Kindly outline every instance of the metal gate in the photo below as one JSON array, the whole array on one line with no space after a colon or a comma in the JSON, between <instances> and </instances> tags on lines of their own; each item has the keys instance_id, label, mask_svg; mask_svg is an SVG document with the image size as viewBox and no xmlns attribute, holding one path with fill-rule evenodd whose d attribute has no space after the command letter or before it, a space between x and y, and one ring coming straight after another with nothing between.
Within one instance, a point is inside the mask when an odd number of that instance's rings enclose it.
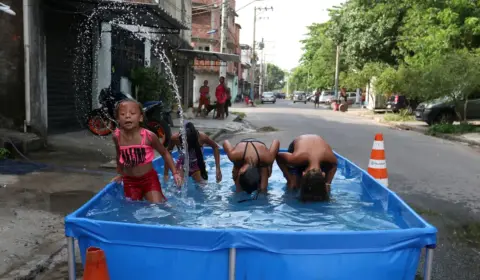
<instances>
[{"instance_id":1,"label":"metal gate","mask_svg":"<svg viewBox=\"0 0 480 280\"><path fill-rule=\"evenodd\" d=\"M48 127L49 133L55 133L78 130L85 127L85 117L91 109L92 73L92 32L87 32L86 28L91 28L91 24L85 24L84 17L76 16L71 14L49 12L45 14L45 28L47 47L47 91L48 113Z\"/></svg>"},{"instance_id":2,"label":"metal gate","mask_svg":"<svg viewBox=\"0 0 480 280\"><path fill-rule=\"evenodd\" d=\"M121 77L131 78L131 71L136 68L144 66L145 53L145 49L143 41L135 37L134 34L120 27L112 26L112 46L111 50L112 58L112 77L111 81L112 89L116 91L120 91L120 85Z\"/></svg>"}]
</instances>

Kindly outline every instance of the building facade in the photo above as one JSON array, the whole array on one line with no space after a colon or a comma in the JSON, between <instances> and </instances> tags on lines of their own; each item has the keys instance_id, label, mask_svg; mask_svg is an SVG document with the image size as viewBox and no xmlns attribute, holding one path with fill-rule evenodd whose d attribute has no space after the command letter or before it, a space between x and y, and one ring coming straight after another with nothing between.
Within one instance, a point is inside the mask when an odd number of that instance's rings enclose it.
<instances>
[{"instance_id":1,"label":"building facade","mask_svg":"<svg viewBox=\"0 0 480 280\"><path fill-rule=\"evenodd\" d=\"M220 48L222 13L222 0L193 0L192 9L192 45L194 49L203 52L221 52ZM242 65L238 62L227 61L230 59L218 60L196 59L194 65L195 78L194 83L194 101L197 102L199 98L199 90L205 80L209 81L210 89L210 96L212 101L216 101L214 93L214 89L218 82L221 64L226 64L226 85L230 87L233 99L237 95L239 86L238 75ZM228 8L226 13L228 17L226 32L226 53L240 56L240 48L239 39L241 26L235 23L235 18L238 16L235 11L235 1L230 0L228 3Z\"/></svg>"},{"instance_id":2,"label":"building facade","mask_svg":"<svg viewBox=\"0 0 480 280\"><path fill-rule=\"evenodd\" d=\"M191 0L134 0L114 1L95 0L89 1L67 0L22 0L2 0L6 5L10 5L17 16L0 15L0 36L2 43L0 50L0 63L2 72L0 78L0 125L9 129L33 132L46 138L49 134L84 129L86 115L94 108L98 107L98 95L101 89L109 87L128 93L132 91L130 79L131 72L135 67L158 66L159 71L165 71L165 66L160 66L158 57L160 52L166 54L171 62L171 68L185 104L193 99L193 62L183 58L174 50L183 49L191 49Z\"/></svg>"}]
</instances>

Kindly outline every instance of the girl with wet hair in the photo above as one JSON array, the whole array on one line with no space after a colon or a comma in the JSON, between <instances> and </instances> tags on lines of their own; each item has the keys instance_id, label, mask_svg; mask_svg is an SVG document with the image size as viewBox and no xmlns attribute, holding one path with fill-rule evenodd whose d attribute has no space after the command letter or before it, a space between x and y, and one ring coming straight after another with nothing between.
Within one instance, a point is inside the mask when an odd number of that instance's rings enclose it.
<instances>
[{"instance_id":1,"label":"girl with wet hair","mask_svg":"<svg viewBox=\"0 0 480 280\"><path fill-rule=\"evenodd\" d=\"M274 162L280 145L278 140L274 140L269 148L262 142L252 138L241 140L236 146L232 146L228 140L225 140L223 146L227 155L234 165L232 171L232 176L236 186L236 191L239 192L244 191L250 194L255 191L267 193L268 179L271 175L273 162Z\"/></svg>"},{"instance_id":2,"label":"girl with wet hair","mask_svg":"<svg viewBox=\"0 0 480 280\"><path fill-rule=\"evenodd\" d=\"M287 180L287 187L291 189L300 189L300 199L304 201L324 201L329 200L330 196L331 183L337 170L337 159L332 149L324 139L317 135L301 135L294 139L290 145L287 152L278 153L276 159L279 166L282 171L284 176Z\"/></svg>"},{"instance_id":3,"label":"girl with wet hair","mask_svg":"<svg viewBox=\"0 0 480 280\"><path fill-rule=\"evenodd\" d=\"M166 164L173 172L176 184L181 185L183 179L179 175L174 165L173 160L156 135L148 130L141 127L140 124L143 120L143 109L141 105L134 100L127 100L119 101L115 109L115 116L118 123L118 127L113 134L112 138L116 148L116 158L118 175L112 181L123 182L124 193L126 198L133 200L140 200L145 199L154 203L165 202L166 198L163 193L158 177L157 173L153 167L152 162L155 156L154 151L156 150L163 158Z\"/></svg>"},{"instance_id":4,"label":"girl with wet hair","mask_svg":"<svg viewBox=\"0 0 480 280\"><path fill-rule=\"evenodd\" d=\"M187 122L185 126L188 150L189 170L189 176L193 178L198 183L200 183L208 180L208 176L202 148L205 145L210 146L213 150L216 166L216 181L219 182L222 180L222 175L220 167L220 152L217 144L203 132L199 132L191 122ZM172 151L174 147L177 147L179 154L176 164L176 169L179 170L181 175L184 175L185 156L182 152L183 148L182 138L180 133L176 133L172 137L167 151ZM168 168L164 168L164 177L165 181L168 180Z\"/></svg>"}]
</instances>

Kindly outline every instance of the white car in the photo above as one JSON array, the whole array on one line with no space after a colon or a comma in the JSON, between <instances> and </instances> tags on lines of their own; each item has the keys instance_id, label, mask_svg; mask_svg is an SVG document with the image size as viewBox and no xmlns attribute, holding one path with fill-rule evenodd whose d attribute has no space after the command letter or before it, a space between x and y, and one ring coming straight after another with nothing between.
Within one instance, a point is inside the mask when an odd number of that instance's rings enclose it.
<instances>
[{"instance_id":1,"label":"white car","mask_svg":"<svg viewBox=\"0 0 480 280\"><path fill-rule=\"evenodd\" d=\"M266 102L275 103L276 101L276 95L272 92L265 92L262 94L261 101L262 104Z\"/></svg>"},{"instance_id":2,"label":"white car","mask_svg":"<svg viewBox=\"0 0 480 280\"><path fill-rule=\"evenodd\" d=\"M293 103L300 102L302 102L306 104L307 103L306 96L305 92L294 92L293 101Z\"/></svg>"},{"instance_id":3,"label":"white car","mask_svg":"<svg viewBox=\"0 0 480 280\"><path fill-rule=\"evenodd\" d=\"M319 99L319 103L322 104L330 104L335 97L335 95L334 91L322 91Z\"/></svg>"}]
</instances>

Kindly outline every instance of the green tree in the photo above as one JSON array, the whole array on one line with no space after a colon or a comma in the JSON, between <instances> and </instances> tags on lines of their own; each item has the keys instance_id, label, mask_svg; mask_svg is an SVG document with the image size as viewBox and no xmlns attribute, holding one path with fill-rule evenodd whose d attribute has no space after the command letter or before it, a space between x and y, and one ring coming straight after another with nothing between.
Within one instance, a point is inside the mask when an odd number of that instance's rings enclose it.
<instances>
[{"instance_id":1,"label":"green tree","mask_svg":"<svg viewBox=\"0 0 480 280\"><path fill-rule=\"evenodd\" d=\"M405 1L401 0L379 0L375 1L361 0L349 0L340 7L336 7L330 10L330 14L332 23L329 26L328 34L336 44L340 44L342 48L342 55L349 66L354 69L362 69L365 64L369 62L380 62L395 65L399 61L396 55L397 41L399 34L399 29L406 14L407 8Z\"/></svg>"},{"instance_id":2,"label":"green tree","mask_svg":"<svg viewBox=\"0 0 480 280\"><path fill-rule=\"evenodd\" d=\"M285 74L283 70L276 65L275 64L267 63L266 83L265 86L267 91L271 91L283 88L285 83Z\"/></svg>"}]
</instances>

